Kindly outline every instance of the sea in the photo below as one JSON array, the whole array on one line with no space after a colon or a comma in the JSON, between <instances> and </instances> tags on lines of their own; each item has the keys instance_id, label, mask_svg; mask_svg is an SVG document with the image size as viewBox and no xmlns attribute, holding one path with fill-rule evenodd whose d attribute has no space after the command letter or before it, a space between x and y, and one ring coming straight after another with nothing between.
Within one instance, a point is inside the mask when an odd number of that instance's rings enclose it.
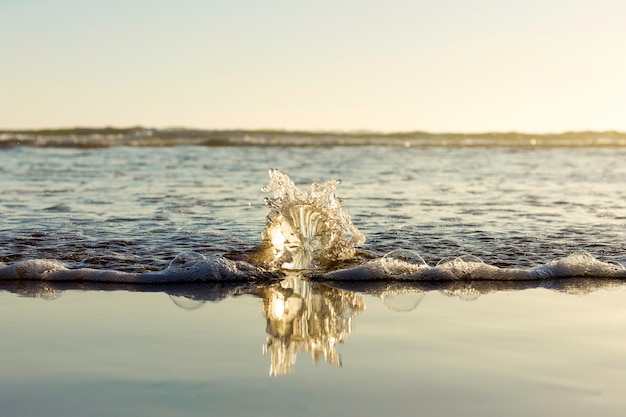
<instances>
[{"instance_id":1,"label":"sea","mask_svg":"<svg viewBox=\"0 0 626 417\"><path fill-rule=\"evenodd\" d=\"M0 416L295 416L348 415L613 416L626 414L626 134L618 132L569 132L557 134L500 133L467 134L414 132L398 133L164 129L135 127L0 132Z\"/></svg>"}]
</instances>

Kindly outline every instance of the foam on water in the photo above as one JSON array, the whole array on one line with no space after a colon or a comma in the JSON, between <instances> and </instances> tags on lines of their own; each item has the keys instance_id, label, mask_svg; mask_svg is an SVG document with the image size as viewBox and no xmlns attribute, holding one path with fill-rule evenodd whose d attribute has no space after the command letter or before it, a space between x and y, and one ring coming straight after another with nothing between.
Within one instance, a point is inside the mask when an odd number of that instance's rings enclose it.
<instances>
[{"instance_id":1,"label":"foam on water","mask_svg":"<svg viewBox=\"0 0 626 417\"><path fill-rule=\"evenodd\" d=\"M378 281L431 282L482 280L497 281L536 281L565 278L626 279L626 270L622 264L615 262L603 262L587 252L578 252L533 268L501 267L484 263L479 257L468 255L443 259L431 267L419 254L409 249L395 249L383 256L356 251L366 239L353 223L336 192L340 180L331 180L322 184L314 183L306 190L299 190L287 175L273 168L270 172L270 182L262 191L273 193L273 197L265 199L269 210L260 245L245 253L207 256L192 251L179 254L164 270L153 272L126 272L107 269L83 268L70 268L60 260L34 259L19 261L9 265L0 263L0 280L21 280L107 282L147 284L164 283L242 281L282 279L289 270L299 270L301 275L313 280L340 281Z\"/></svg>"},{"instance_id":2,"label":"foam on water","mask_svg":"<svg viewBox=\"0 0 626 417\"><path fill-rule=\"evenodd\" d=\"M243 261L236 261L221 257L206 257L200 254L192 252L187 252L178 256L163 270L155 272L141 273L133 273L111 270L102 270L90 268L69 269L62 261L38 259L22 261L8 266L0 265L0 279L8 280L80 281L99 282L134 283L144 283L149 284L164 283L199 282L260 280L279 277L280 274L270 272Z\"/></svg>"},{"instance_id":3,"label":"foam on water","mask_svg":"<svg viewBox=\"0 0 626 417\"><path fill-rule=\"evenodd\" d=\"M464 256L443 261L434 266L429 266L424 262L417 263L403 259L396 259L391 252L386 256L369 261L357 267L332 271L321 274L310 274L311 278L327 280L382 280L417 281L491 280L508 281L539 280L561 278L626 278L626 269L622 264L602 262L586 252L580 252L552 261L545 265L535 268L528 269L516 268L500 268L496 266L486 264L478 258L471 256Z\"/></svg>"},{"instance_id":4,"label":"foam on water","mask_svg":"<svg viewBox=\"0 0 626 417\"><path fill-rule=\"evenodd\" d=\"M386 256L367 261L357 266L326 271L320 270L300 271L301 275L309 279L324 281L426 281L430 282L483 280L504 281L536 281L566 278L626 279L626 268L618 263L602 262L589 254L582 252L554 260L545 265L532 269L512 268L502 268L484 263L478 259L473 260L461 257L433 266L425 264L417 264ZM162 271L143 273L133 273L111 270L102 270L91 268L82 268L70 269L62 262L54 260L37 259L22 261L9 265L0 264L0 280L20 280L110 282L144 284L156 284L190 282L206 282L272 280L283 278L284 272L277 270L269 270L255 266L248 262L231 260L223 257L208 257L195 253L184 253L175 258L170 265Z\"/></svg>"}]
</instances>

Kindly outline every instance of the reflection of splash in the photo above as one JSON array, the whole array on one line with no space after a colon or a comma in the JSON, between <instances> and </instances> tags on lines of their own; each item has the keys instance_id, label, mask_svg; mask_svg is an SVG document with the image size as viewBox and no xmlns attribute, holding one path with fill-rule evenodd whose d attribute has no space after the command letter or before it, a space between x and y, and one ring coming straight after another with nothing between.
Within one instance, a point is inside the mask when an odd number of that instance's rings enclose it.
<instances>
[{"instance_id":1,"label":"reflection of splash","mask_svg":"<svg viewBox=\"0 0 626 417\"><path fill-rule=\"evenodd\" d=\"M252 259L271 267L279 267L287 269L313 269L326 266L335 261L351 259L355 253L355 246L362 245L365 239L363 235L352 223L349 215L342 207L342 200L335 195L335 190L341 181L332 180L322 184L314 183L306 190L299 190L288 176L275 169L269 170L270 182L263 190L274 194L274 198L266 198L266 203L270 210L265 228L262 233L262 242Z\"/></svg>"},{"instance_id":2,"label":"reflection of splash","mask_svg":"<svg viewBox=\"0 0 626 417\"><path fill-rule=\"evenodd\" d=\"M64 291L118 291L123 290L132 292L165 293L176 306L186 310L197 310L207 302L216 302L231 297L248 294L262 298L264 316L267 322L266 331L268 335L264 349L271 359L270 375L275 376L290 372L300 352L309 352L315 361L322 359L330 364L341 366L341 359L336 349L337 344L343 343L352 331L352 320L366 308L362 295L355 292L329 287L324 284L307 281L293 274L279 283L239 282L163 284L159 285L144 284L75 282L5 281L0 281L0 291L7 291L24 296L50 299L60 297Z\"/></svg>"},{"instance_id":3,"label":"reflection of splash","mask_svg":"<svg viewBox=\"0 0 626 417\"><path fill-rule=\"evenodd\" d=\"M352 319L364 310L365 305L362 297L353 292L330 288L324 285L305 281L296 277L290 277L281 282L280 286L268 287L263 295L263 307L267 325L266 329L268 336L264 351L271 357L270 375L274 376L286 374L291 371L300 352L309 352L316 362L322 357L325 362L341 367L341 359L335 348L336 343L342 343L352 331Z\"/></svg>"},{"instance_id":4,"label":"reflection of splash","mask_svg":"<svg viewBox=\"0 0 626 417\"><path fill-rule=\"evenodd\" d=\"M471 300L483 295L505 291L519 291L534 288L543 288L568 294L585 295L596 291L625 287L626 283L622 280L583 278L559 279L536 281L502 281L486 280L464 281L415 281L409 282L387 281L335 281L322 284L305 280L298 275L291 275L279 284L266 282L226 282L163 284L142 284L78 282L0 281L0 290L24 296L51 300L60 297L64 291L123 291L167 294L178 307L189 310L196 310L208 302L217 302L227 298L247 294L262 298L267 337L264 351L270 358L270 376L284 375L292 370L300 352L309 352L317 362L321 357L326 362L340 367L341 359L336 350L336 345L343 342L352 333L352 319L365 310L365 303L361 294L368 294L380 297L385 306L394 311L408 312L416 309L427 294L434 291L463 300Z\"/></svg>"}]
</instances>

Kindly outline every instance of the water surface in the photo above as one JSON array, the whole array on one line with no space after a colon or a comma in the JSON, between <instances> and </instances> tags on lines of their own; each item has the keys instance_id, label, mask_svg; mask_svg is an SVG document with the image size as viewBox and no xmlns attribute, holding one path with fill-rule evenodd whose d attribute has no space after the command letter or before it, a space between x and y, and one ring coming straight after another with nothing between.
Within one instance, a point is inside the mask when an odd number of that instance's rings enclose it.
<instances>
[{"instance_id":1,"label":"water surface","mask_svg":"<svg viewBox=\"0 0 626 417\"><path fill-rule=\"evenodd\" d=\"M626 363L621 356L626 346L626 290L624 286L626 197L626 147L616 142L550 142L489 138L450 145L441 139L382 138L345 144L347 137L292 136L288 145L248 135L243 143L207 143L183 138L173 143L153 138L138 145L125 136L93 142L93 136L32 136L33 140L6 136L0 155L0 324L0 408L2 416L141 415L418 415L620 415L626 411ZM269 209L264 202L268 168L281 168L302 191L314 182L341 179L335 194L364 238L353 259L303 272L248 264L245 257L261 243Z\"/></svg>"}]
</instances>

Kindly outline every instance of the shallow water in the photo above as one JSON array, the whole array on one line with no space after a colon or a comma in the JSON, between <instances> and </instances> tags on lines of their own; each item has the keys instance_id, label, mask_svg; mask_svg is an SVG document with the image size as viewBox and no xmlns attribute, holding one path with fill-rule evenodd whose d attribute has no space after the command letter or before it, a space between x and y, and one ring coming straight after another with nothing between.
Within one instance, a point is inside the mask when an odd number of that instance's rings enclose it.
<instances>
[{"instance_id":1,"label":"shallow water","mask_svg":"<svg viewBox=\"0 0 626 417\"><path fill-rule=\"evenodd\" d=\"M268 211L262 200L268 195L259 189L267 183L267 167L279 167L301 186L331 178L343 179L337 191L357 228L367 237L362 249L381 255L396 249L409 249L418 253L431 266L446 258L472 254L491 266L533 268L575 252L586 251L603 262L626 262L624 231L626 212L625 164L626 148L550 148L546 149L506 148L457 148L343 147L233 148L180 146L161 148L117 147L93 150L16 147L2 151L0 210L3 220L0 232L0 260L8 264L21 260L45 258L65 261L69 267L88 267L136 272L161 270L177 255L188 250L211 256L251 248L258 244Z\"/></svg>"},{"instance_id":2,"label":"shallow water","mask_svg":"<svg viewBox=\"0 0 626 417\"><path fill-rule=\"evenodd\" d=\"M289 146L198 146L184 145L163 147L114 146L105 148L13 146L0 150L0 258L5 272L0 284L2 375L0 379L0 414L8 416L49 415L235 415L404 414L469 415L620 415L625 411L626 365L621 355L626 345L626 288L622 281L626 262L626 171L624 147ZM303 189L313 182L341 178L337 193L365 240L356 263L310 272L278 271L244 267L236 254L246 253L259 245L268 212L261 189L268 183L267 168L278 167ZM31 268L35 261L50 262L27 280L6 280L10 270ZM137 277L182 277L189 282L140 284ZM88 273L59 275L69 280L51 280L50 264ZM532 280L510 281L502 271L533 273ZM108 274L129 282L95 282L92 278ZM235 281L226 281L216 265L224 267ZM430 272L423 272L420 256Z\"/></svg>"},{"instance_id":3,"label":"shallow water","mask_svg":"<svg viewBox=\"0 0 626 417\"><path fill-rule=\"evenodd\" d=\"M319 284L299 289L291 283L254 288L244 286L206 287L120 288L118 284L76 289L58 288L47 300L22 297L0 291L1 363L0 402L3 416L218 415L412 415L417 412L430 415L535 415L608 416L621 415L626 409L626 364L622 358L626 342L626 288L620 282L585 293L573 282L559 290L498 288L425 290L406 288L394 295L381 288L365 287L355 292Z\"/></svg>"}]
</instances>

